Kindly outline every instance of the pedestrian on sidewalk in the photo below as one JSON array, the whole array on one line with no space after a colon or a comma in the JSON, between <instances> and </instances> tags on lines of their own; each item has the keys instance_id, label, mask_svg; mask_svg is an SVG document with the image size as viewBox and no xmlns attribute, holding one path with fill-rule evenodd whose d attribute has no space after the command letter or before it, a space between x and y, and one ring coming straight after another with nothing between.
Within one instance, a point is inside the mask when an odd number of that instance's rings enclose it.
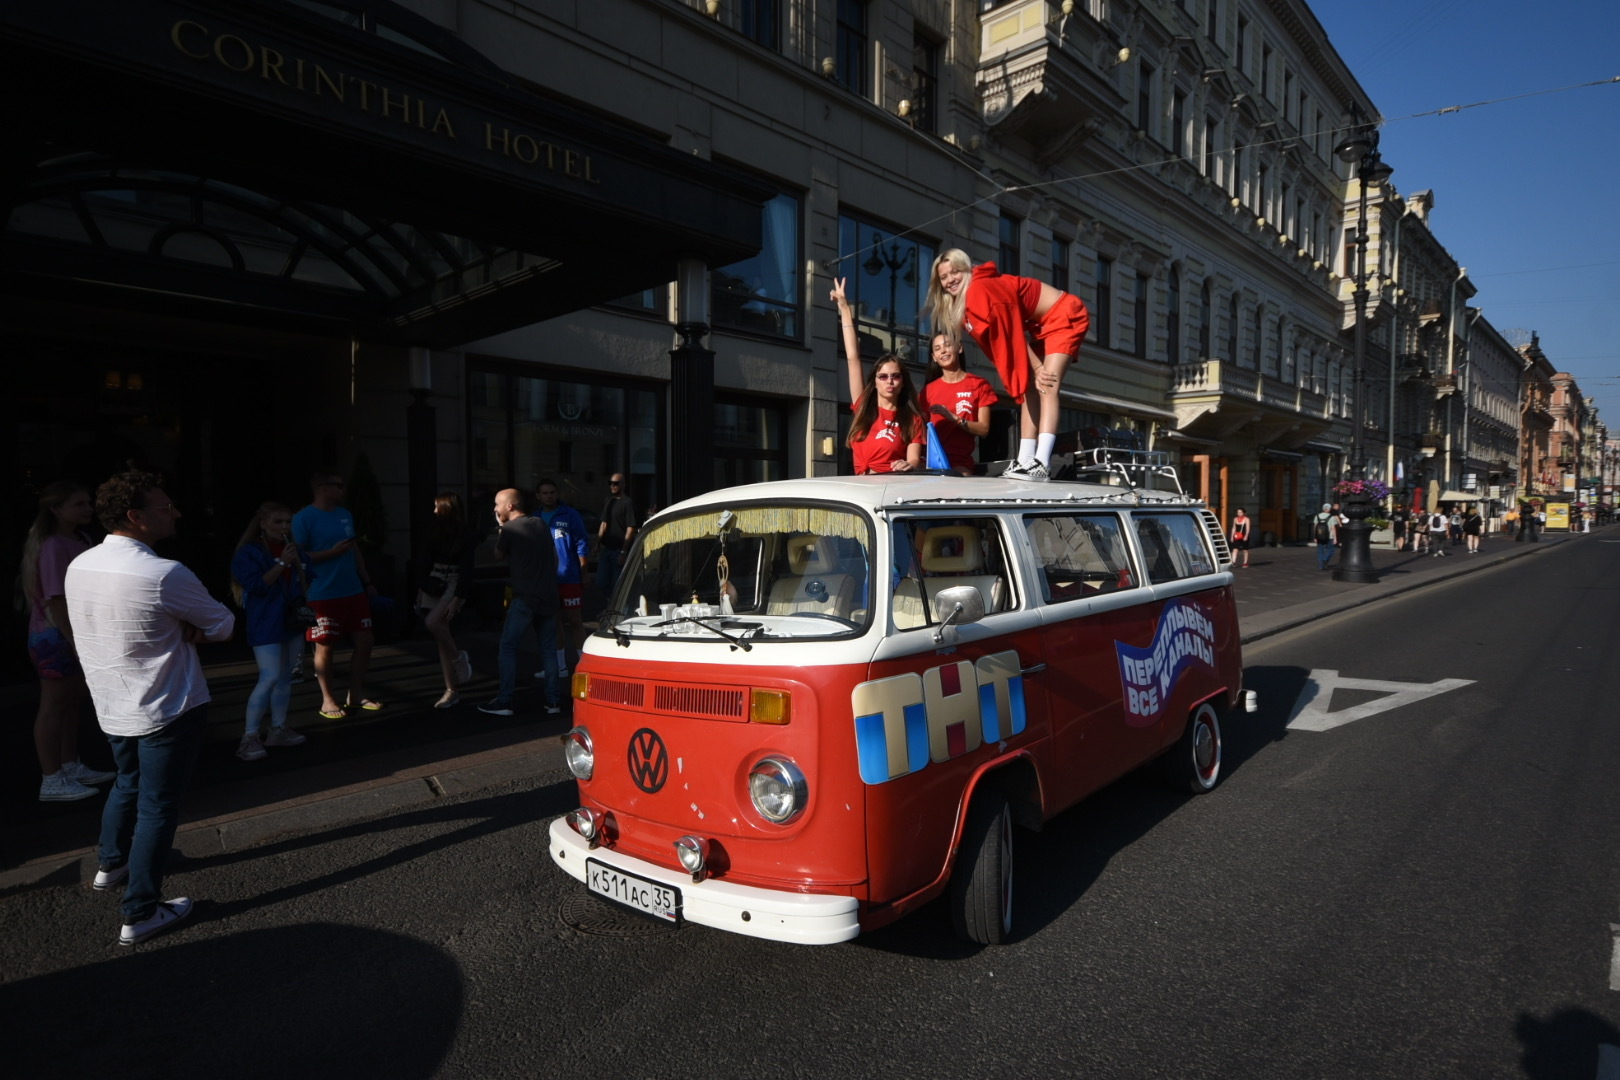
<instances>
[{"instance_id":1,"label":"pedestrian on sidewalk","mask_svg":"<svg viewBox=\"0 0 1620 1080\"><path fill-rule=\"evenodd\" d=\"M1460 507L1454 506L1448 518L1448 529L1451 541L1451 546L1461 546L1464 542L1464 515Z\"/></svg>"},{"instance_id":2,"label":"pedestrian on sidewalk","mask_svg":"<svg viewBox=\"0 0 1620 1080\"><path fill-rule=\"evenodd\" d=\"M528 515L524 494L516 489L504 489L495 496L494 513L500 528L494 551L496 558L508 564L511 596L499 646L499 690L495 699L478 707L481 712L502 716L512 716L519 647L531 626L536 631L544 668L545 713L555 716L561 712L561 682L557 668L558 593L557 570L558 549L554 544L552 530L542 519Z\"/></svg>"},{"instance_id":3,"label":"pedestrian on sidewalk","mask_svg":"<svg viewBox=\"0 0 1620 1080\"><path fill-rule=\"evenodd\" d=\"M424 614L424 625L436 642L444 690L434 707L448 710L460 701L456 687L471 679L471 665L467 652L458 649L449 625L465 604L473 579L473 556L477 539L468 527L459 494L447 491L437 494L434 503L434 532L430 553L431 564L417 598L417 606Z\"/></svg>"},{"instance_id":4,"label":"pedestrian on sidewalk","mask_svg":"<svg viewBox=\"0 0 1620 1080\"><path fill-rule=\"evenodd\" d=\"M1428 516L1428 530L1429 548L1431 557L1443 557L1448 554L1446 550L1446 544L1449 528L1448 517L1437 510Z\"/></svg>"},{"instance_id":5,"label":"pedestrian on sidewalk","mask_svg":"<svg viewBox=\"0 0 1620 1080\"><path fill-rule=\"evenodd\" d=\"M1243 508L1238 507L1234 516L1229 533L1229 540L1235 556L1241 556L1241 561L1235 564L1244 568L1249 567L1252 522Z\"/></svg>"},{"instance_id":6,"label":"pedestrian on sidewalk","mask_svg":"<svg viewBox=\"0 0 1620 1080\"><path fill-rule=\"evenodd\" d=\"M557 670L560 675L569 670L583 645L583 598L588 567L589 535L580 512L561 500L558 485L550 479L543 479L536 491L540 503L538 516L550 528L556 551L556 569L561 621L556 661ZM538 677L552 677L545 673L536 673Z\"/></svg>"},{"instance_id":7,"label":"pedestrian on sidewalk","mask_svg":"<svg viewBox=\"0 0 1620 1080\"><path fill-rule=\"evenodd\" d=\"M106 890L125 882L119 943L130 946L174 927L192 913L191 899L160 900L164 863L177 830L179 799L189 783L203 739L210 696L195 643L227 640L234 630L234 615L210 595L190 569L154 554L151 545L175 536L180 513L154 474L131 471L110 478L96 491L96 513L110 536L72 561L64 580L68 611L90 696L112 748L118 776L104 808L94 889Z\"/></svg>"},{"instance_id":8,"label":"pedestrian on sidewalk","mask_svg":"<svg viewBox=\"0 0 1620 1080\"><path fill-rule=\"evenodd\" d=\"M1316 544L1319 569L1324 571L1329 569L1337 542L1339 523L1338 515L1334 513L1333 505L1325 502L1313 521L1313 539Z\"/></svg>"},{"instance_id":9,"label":"pedestrian on sidewalk","mask_svg":"<svg viewBox=\"0 0 1620 1080\"><path fill-rule=\"evenodd\" d=\"M327 719L342 719L350 705L374 712L384 707L380 702L364 697L363 688L374 640L371 599L377 593L355 540L357 535L351 513L342 506L346 490L344 478L333 470L319 470L312 476L313 501L293 518L293 536L311 566L308 599L319 620L307 635L315 647L315 672L322 695L320 714ZM346 635L351 640L350 691L342 704L334 692L334 645Z\"/></svg>"},{"instance_id":10,"label":"pedestrian on sidewalk","mask_svg":"<svg viewBox=\"0 0 1620 1080\"><path fill-rule=\"evenodd\" d=\"M1483 518L1477 505L1471 506L1464 520L1463 529L1467 544L1467 552L1475 554L1480 553L1484 524Z\"/></svg>"},{"instance_id":11,"label":"pedestrian on sidewalk","mask_svg":"<svg viewBox=\"0 0 1620 1080\"><path fill-rule=\"evenodd\" d=\"M1403 505L1398 504L1394 506L1390 519L1392 530L1393 547L1396 552L1404 552L1407 548L1407 528L1409 515Z\"/></svg>"},{"instance_id":12,"label":"pedestrian on sidewalk","mask_svg":"<svg viewBox=\"0 0 1620 1080\"><path fill-rule=\"evenodd\" d=\"M286 505L266 501L254 514L239 540L231 565L232 595L245 614L246 637L258 668L258 680L246 703L244 732L236 753L242 761L259 761L267 756L266 747L279 748L302 745L307 739L287 724L294 658L300 654L305 627L298 619L298 610L303 607L308 578L302 554L291 537L292 512ZM262 722L268 708L272 725L268 735L261 735Z\"/></svg>"},{"instance_id":13,"label":"pedestrian on sidewalk","mask_svg":"<svg viewBox=\"0 0 1620 1080\"><path fill-rule=\"evenodd\" d=\"M33 728L34 742L41 769L40 801L77 801L97 794L94 786L112 780L116 773L93 769L80 762L78 739L80 708L86 694L85 678L76 653L64 592L64 577L71 561L90 547L90 536L85 530L94 514L88 491L76 484L64 481L48 484L39 497L37 515L25 539L19 577L19 603L28 613L27 643L30 659L40 679L40 697Z\"/></svg>"},{"instance_id":14,"label":"pedestrian on sidewalk","mask_svg":"<svg viewBox=\"0 0 1620 1080\"><path fill-rule=\"evenodd\" d=\"M610 493L603 507L598 533L598 585L605 599L610 601L618 576L621 560L637 529L637 521L631 500L625 489L624 474L615 472L609 479Z\"/></svg>"}]
</instances>

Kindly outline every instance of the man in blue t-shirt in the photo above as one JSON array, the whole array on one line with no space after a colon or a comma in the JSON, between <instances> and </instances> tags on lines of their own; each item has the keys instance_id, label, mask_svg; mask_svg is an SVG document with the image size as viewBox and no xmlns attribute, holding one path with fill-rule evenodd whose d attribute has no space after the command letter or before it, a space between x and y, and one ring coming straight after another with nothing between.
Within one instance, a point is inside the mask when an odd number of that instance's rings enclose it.
<instances>
[{"instance_id":1,"label":"man in blue t-shirt","mask_svg":"<svg viewBox=\"0 0 1620 1080\"><path fill-rule=\"evenodd\" d=\"M537 490L540 504L539 516L550 528L558 558L557 575L562 621L565 629L559 636L558 668L564 673L571 667L566 654L571 649L576 655L583 645L583 623L582 616L584 583L589 545L589 537L582 517L577 510L560 500L559 489L553 480L541 480Z\"/></svg>"},{"instance_id":2,"label":"man in blue t-shirt","mask_svg":"<svg viewBox=\"0 0 1620 1080\"><path fill-rule=\"evenodd\" d=\"M373 711L382 709L382 703L363 697L363 685L374 640L370 599L376 592L355 539L356 533L352 516L342 506L346 483L338 472L323 469L312 476L313 502L293 516L293 540L311 562L307 596L318 622L306 635L315 647L315 670L322 697L321 715L329 719L342 719L348 706ZM346 703L340 703L334 692L332 681L332 652L335 642L346 634L353 645L350 691Z\"/></svg>"}]
</instances>

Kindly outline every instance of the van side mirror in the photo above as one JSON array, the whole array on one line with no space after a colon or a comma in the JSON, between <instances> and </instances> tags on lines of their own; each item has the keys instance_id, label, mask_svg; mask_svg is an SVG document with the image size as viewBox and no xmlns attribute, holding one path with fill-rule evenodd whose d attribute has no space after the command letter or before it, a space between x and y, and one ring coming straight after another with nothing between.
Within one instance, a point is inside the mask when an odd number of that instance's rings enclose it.
<instances>
[{"instance_id":1,"label":"van side mirror","mask_svg":"<svg viewBox=\"0 0 1620 1080\"><path fill-rule=\"evenodd\" d=\"M981 621L985 614L984 598L977 587L969 585L943 589L935 596L935 609L944 614L934 636L935 644L943 642L945 628L954 624L966 624Z\"/></svg>"}]
</instances>

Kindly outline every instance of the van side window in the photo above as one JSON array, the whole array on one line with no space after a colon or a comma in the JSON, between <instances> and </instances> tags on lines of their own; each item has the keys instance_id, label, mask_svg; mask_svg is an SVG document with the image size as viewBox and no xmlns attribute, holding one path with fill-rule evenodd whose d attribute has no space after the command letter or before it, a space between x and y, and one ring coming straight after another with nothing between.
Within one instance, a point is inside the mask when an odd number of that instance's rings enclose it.
<instances>
[{"instance_id":1,"label":"van side window","mask_svg":"<svg viewBox=\"0 0 1620 1080\"><path fill-rule=\"evenodd\" d=\"M940 591L954 587L973 586L980 591L987 614L1013 609L1015 604L999 530L994 518L973 519L936 519L901 521L894 525L895 574L892 601L893 624L900 630L937 624L942 617L935 603Z\"/></svg>"},{"instance_id":2,"label":"van side window","mask_svg":"<svg viewBox=\"0 0 1620 1080\"><path fill-rule=\"evenodd\" d=\"M1141 545L1149 582L1157 584L1215 572L1215 566L1198 523L1192 515L1181 513L1152 514L1136 513L1134 517L1138 539Z\"/></svg>"},{"instance_id":3,"label":"van side window","mask_svg":"<svg viewBox=\"0 0 1620 1080\"><path fill-rule=\"evenodd\" d=\"M1044 602L1055 603L1136 587L1137 582L1131 568L1128 550L1118 516L1110 514L1027 515L1024 520L1042 585Z\"/></svg>"}]
</instances>

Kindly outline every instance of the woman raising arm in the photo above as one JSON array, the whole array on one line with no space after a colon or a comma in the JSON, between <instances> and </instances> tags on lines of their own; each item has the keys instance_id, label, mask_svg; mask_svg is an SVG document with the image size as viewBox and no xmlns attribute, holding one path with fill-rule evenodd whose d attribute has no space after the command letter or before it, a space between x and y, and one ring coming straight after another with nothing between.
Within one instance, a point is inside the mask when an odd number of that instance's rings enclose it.
<instances>
[{"instance_id":1,"label":"woman raising arm","mask_svg":"<svg viewBox=\"0 0 1620 1080\"><path fill-rule=\"evenodd\" d=\"M910 471L922 467L925 422L916 405L917 396L903 363L895 356L887 353L876 360L867 376L863 377L854 315L845 295L846 279L837 278L830 295L839 308L853 414L847 445L853 450L856 474Z\"/></svg>"}]
</instances>

